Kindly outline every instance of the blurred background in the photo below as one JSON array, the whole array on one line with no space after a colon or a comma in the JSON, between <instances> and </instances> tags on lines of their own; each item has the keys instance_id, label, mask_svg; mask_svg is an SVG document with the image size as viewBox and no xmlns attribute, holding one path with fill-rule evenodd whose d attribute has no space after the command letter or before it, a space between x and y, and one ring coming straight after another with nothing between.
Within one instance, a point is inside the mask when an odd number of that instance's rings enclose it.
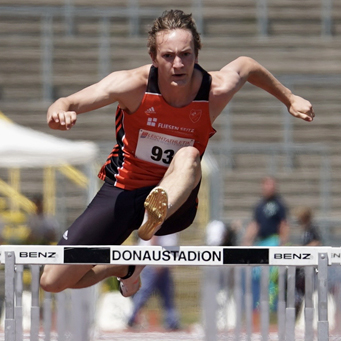
<instances>
[{"instance_id":1,"label":"blurred background","mask_svg":"<svg viewBox=\"0 0 341 341\"><path fill-rule=\"evenodd\" d=\"M71 94L99 80L115 70L130 69L150 62L146 46L149 24L166 9L180 9L193 14L202 37L203 47L199 54L199 64L208 71L218 70L240 55L252 57L262 64L295 93L311 101L316 115L313 124L293 119L282 104L266 92L247 84L234 98L214 125L218 132L212 139L207 153L209 157L201 192L200 212L193 226L179 235L180 245L206 245L206 225L215 218L228 226L237 221L235 244L240 244L246 228L253 215L253 209L261 194L261 181L266 174L276 177L279 190L288 208L288 221L290 229L289 245L298 245L301 232L294 212L297 207L308 206L312 211L324 245L339 246L341 238L341 120L340 116L341 100L341 2L329 0L180 0L166 1L156 0L0 0L0 109L2 113L0 121L7 132L15 124L30 131L16 129L9 135L20 144L14 148L8 147L9 136L1 142L4 150L0 157L0 221L2 242L9 244L35 243L30 236L29 217L36 212L37 197L42 196L44 214L51 219L55 236L50 242L57 241L69 225L82 211L100 185L96 175L115 142L115 105L81 115L72 131L64 132L50 130L46 123L46 111L50 104L59 97ZM201 286L202 268L174 268L176 304L180 313L182 326L186 326L201 322ZM161 308L154 297L145 308L145 320L157 325L161 323L159 315L154 313ZM49 135L30 136L31 130ZM215 174L213 185L210 170L213 166ZM51 136L62 140L48 140ZM65 146L60 151L56 146Z\"/></svg>"}]
</instances>

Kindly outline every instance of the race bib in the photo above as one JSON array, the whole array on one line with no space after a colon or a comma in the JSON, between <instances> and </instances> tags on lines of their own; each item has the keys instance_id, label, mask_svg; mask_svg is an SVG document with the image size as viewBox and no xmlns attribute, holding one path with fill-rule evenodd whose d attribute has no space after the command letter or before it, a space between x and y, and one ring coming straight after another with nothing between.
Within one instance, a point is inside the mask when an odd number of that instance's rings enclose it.
<instances>
[{"instance_id":1,"label":"race bib","mask_svg":"<svg viewBox=\"0 0 341 341\"><path fill-rule=\"evenodd\" d=\"M141 129L140 128L137 146L135 156L140 159L157 164L164 166L169 166L176 152L183 147L190 146L194 146L194 139L181 138L159 133L149 131Z\"/></svg>"}]
</instances>

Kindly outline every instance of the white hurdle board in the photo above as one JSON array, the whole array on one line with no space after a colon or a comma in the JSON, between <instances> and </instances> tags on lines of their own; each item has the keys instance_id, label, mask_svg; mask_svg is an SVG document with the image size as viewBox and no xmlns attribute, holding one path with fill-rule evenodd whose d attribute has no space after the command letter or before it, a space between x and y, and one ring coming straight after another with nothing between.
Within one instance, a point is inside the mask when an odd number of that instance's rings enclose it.
<instances>
[{"instance_id":1,"label":"white hurdle board","mask_svg":"<svg viewBox=\"0 0 341 341\"><path fill-rule=\"evenodd\" d=\"M39 337L39 266L46 264L108 264L119 265L126 264L157 265L176 266L180 265L193 266L206 266L205 269L214 271L219 266L264 266L268 272L270 266L287 267L287 287L288 299L287 306L283 305L278 316L286 323L279 323L279 335L287 341L295 340L295 310L294 303L295 281L295 267L318 268L318 341L329 341L329 325L327 312L328 304L328 294L326 285L328 278L327 270L328 265L341 264L341 247L236 247L190 246L167 247L155 246L70 246L14 245L1 245L0 250L0 263L5 264L5 285L6 299L5 337L6 341L17 341L21 336L22 332L16 330L21 324L15 311L22 309L16 306L15 297L16 293L15 278L18 274L18 269L24 265L30 265L35 271L35 286L32 290L32 297L35 297L35 303L31 310L35 312L31 332L31 341L38 341ZM214 316L214 309L209 308L210 303L214 302L216 293L212 288L212 282L209 282L210 290L205 291L214 297L204 297L205 305L205 320L209 321L210 315ZM262 328L262 339L267 341L268 329L268 324L266 320L267 308L260 311L263 317ZM215 341L212 337L215 328L206 322L205 330L206 340ZM240 327L236 328L236 339L239 339ZM265 307L267 301L263 300L261 305ZM309 290L309 300L312 295L312 290ZM307 329L306 336L312 335ZM212 278L212 276L204 276L204 278ZM284 280L280 287L284 288ZM213 323L217 322L213 318Z\"/></svg>"},{"instance_id":2,"label":"white hurdle board","mask_svg":"<svg viewBox=\"0 0 341 341\"><path fill-rule=\"evenodd\" d=\"M335 264L341 264L341 247L227 247L205 246L184 246L172 247L150 246L57 246L21 245L2 245L0 248L0 262L5 264L5 252L14 252L16 264L115 264L119 265L126 264L155 265L188 265L192 266L223 265L262 265L277 266L281 265L288 266L318 266L318 255L322 253L327 254L328 258L328 265Z\"/></svg>"}]
</instances>

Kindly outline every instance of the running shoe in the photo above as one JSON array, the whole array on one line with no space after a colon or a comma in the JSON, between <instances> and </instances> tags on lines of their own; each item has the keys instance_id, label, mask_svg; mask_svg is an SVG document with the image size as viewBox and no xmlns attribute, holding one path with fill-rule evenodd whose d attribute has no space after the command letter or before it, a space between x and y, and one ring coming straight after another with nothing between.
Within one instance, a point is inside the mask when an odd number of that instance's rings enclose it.
<instances>
[{"instance_id":1,"label":"running shoe","mask_svg":"<svg viewBox=\"0 0 341 341\"><path fill-rule=\"evenodd\" d=\"M125 279L119 278L118 279L120 282L120 291L123 297L129 297L133 295L140 289L141 285L140 274L143 269L146 265L136 265L133 273L130 277Z\"/></svg>"},{"instance_id":2,"label":"running shoe","mask_svg":"<svg viewBox=\"0 0 341 341\"><path fill-rule=\"evenodd\" d=\"M159 229L166 218L168 206L168 196L165 190L161 187L155 187L149 194L145 200L144 205L146 212L146 219L138 230L138 235L141 239L146 240L150 240L153 236Z\"/></svg>"}]
</instances>

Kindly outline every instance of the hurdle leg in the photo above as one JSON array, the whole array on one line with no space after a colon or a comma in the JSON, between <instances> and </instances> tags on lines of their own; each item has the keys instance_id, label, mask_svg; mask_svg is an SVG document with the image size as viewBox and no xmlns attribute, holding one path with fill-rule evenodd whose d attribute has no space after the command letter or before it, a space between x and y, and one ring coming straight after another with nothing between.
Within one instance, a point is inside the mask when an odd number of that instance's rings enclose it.
<instances>
[{"instance_id":1,"label":"hurdle leg","mask_svg":"<svg viewBox=\"0 0 341 341\"><path fill-rule=\"evenodd\" d=\"M23 309L22 304L23 282L23 269L24 269L23 265L16 265L15 282L15 310L16 332L16 339L17 341L21 341L23 338Z\"/></svg>"},{"instance_id":2,"label":"hurdle leg","mask_svg":"<svg viewBox=\"0 0 341 341\"><path fill-rule=\"evenodd\" d=\"M295 340L295 277L296 267L294 266L290 266L288 267L287 278L287 297L286 320L286 340L289 341Z\"/></svg>"},{"instance_id":3,"label":"hurdle leg","mask_svg":"<svg viewBox=\"0 0 341 341\"><path fill-rule=\"evenodd\" d=\"M251 266L247 266L245 270L245 319L247 335L247 340L250 341L252 340L253 320L253 304L252 283L252 268Z\"/></svg>"},{"instance_id":4,"label":"hurdle leg","mask_svg":"<svg viewBox=\"0 0 341 341\"><path fill-rule=\"evenodd\" d=\"M46 292L44 293L43 310L43 326L45 338L45 341L50 341L51 337L52 321L52 296L50 292Z\"/></svg>"},{"instance_id":5,"label":"hurdle leg","mask_svg":"<svg viewBox=\"0 0 341 341\"><path fill-rule=\"evenodd\" d=\"M236 303L236 316L235 337L235 341L240 340L241 329L242 325L242 294L243 296L242 289L242 267L238 266L237 265L234 269L234 276L235 280L234 291Z\"/></svg>"},{"instance_id":6,"label":"hurdle leg","mask_svg":"<svg viewBox=\"0 0 341 341\"><path fill-rule=\"evenodd\" d=\"M260 303L260 310L261 328L262 341L268 340L269 332L269 278L270 268L267 266L262 266L261 269L261 282Z\"/></svg>"},{"instance_id":7,"label":"hurdle leg","mask_svg":"<svg viewBox=\"0 0 341 341\"><path fill-rule=\"evenodd\" d=\"M337 321L340 321L341 313L341 284L339 281L336 286L336 303L337 309L336 311ZM335 329L335 333L338 335L341 335L341 324L339 323L338 322Z\"/></svg>"},{"instance_id":8,"label":"hurdle leg","mask_svg":"<svg viewBox=\"0 0 341 341\"><path fill-rule=\"evenodd\" d=\"M74 340L89 341L89 333L91 322L89 316L89 299L91 296L91 288L85 288L79 289L71 290L71 299L73 308L72 311L72 319L73 323L72 334ZM84 328L85 325L88 328Z\"/></svg>"},{"instance_id":9,"label":"hurdle leg","mask_svg":"<svg viewBox=\"0 0 341 341\"><path fill-rule=\"evenodd\" d=\"M329 341L329 333L328 310L328 258L327 253L319 253L318 256L318 322L317 326L318 338L319 341Z\"/></svg>"},{"instance_id":10,"label":"hurdle leg","mask_svg":"<svg viewBox=\"0 0 341 341\"><path fill-rule=\"evenodd\" d=\"M226 331L226 335L228 338L228 325L230 316L229 316L227 308L229 303L230 292L229 283L230 268L227 267L221 270L220 269L220 273L222 281L222 288L226 295L225 306L226 304L226 310L224 305L223 304L223 309L221 309L221 315L217 317L223 321L223 326L225 327ZM221 290L221 288L218 289Z\"/></svg>"},{"instance_id":11,"label":"hurdle leg","mask_svg":"<svg viewBox=\"0 0 341 341\"><path fill-rule=\"evenodd\" d=\"M216 296L218 291L218 282L217 277L218 269L213 266L211 267L203 267L203 279L202 283L203 287L202 292L202 306L205 335L205 341L217 341L217 313L216 315L218 305Z\"/></svg>"},{"instance_id":12,"label":"hurdle leg","mask_svg":"<svg viewBox=\"0 0 341 341\"><path fill-rule=\"evenodd\" d=\"M277 311L278 329L278 333L279 341L284 341L285 339L285 316L286 312L285 291L285 283L286 267L284 266L280 266L278 270L279 271L278 278L278 304Z\"/></svg>"},{"instance_id":13,"label":"hurdle leg","mask_svg":"<svg viewBox=\"0 0 341 341\"><path fill-rule=\"evenodd\" d=\"M11 252L5 252L5 341L16 341L16 335L14 309L14 303L15 281L15 255L13 251Z\"/></svg>"},{"instance_id":14,"label":"hurdle leg","mask_svg":"<svg viewBox=\"0 0 341 341\"><path fill-rule=\"evenodd\" d=\"M32 297L31 306L31 322L30 341L38 341L39 339L40 319L39 296L39 270L40 266L38 265L31 265L31 278L32 276L31 285L31 293Z\"/></svg>"},{"instance_id":15,"label":"hurdle leg","mask_svg":"<svg viewBox=\"0 0 341 341\"><path fill-rule=\"evenodd\" d=\"M305 267L305 305L304 309L305 325L305 340L308 341L313 340L314 336L313 322L314 314L313 296L315 276L314 275L314 268L312 267Z\"/></svg>"},{"instance_id":16,"label":"hurdle leg","mask_svg":"<svg viewBox=\"0 0 341 341\"><path fill-rule=\"evenodd\" d=\"M65 340L66 326L66 310L65 306L66 304L66 300L65 291L56 294L57 306L57 327L58 341L63 341Z\"/></svg>"}]
</instances>

